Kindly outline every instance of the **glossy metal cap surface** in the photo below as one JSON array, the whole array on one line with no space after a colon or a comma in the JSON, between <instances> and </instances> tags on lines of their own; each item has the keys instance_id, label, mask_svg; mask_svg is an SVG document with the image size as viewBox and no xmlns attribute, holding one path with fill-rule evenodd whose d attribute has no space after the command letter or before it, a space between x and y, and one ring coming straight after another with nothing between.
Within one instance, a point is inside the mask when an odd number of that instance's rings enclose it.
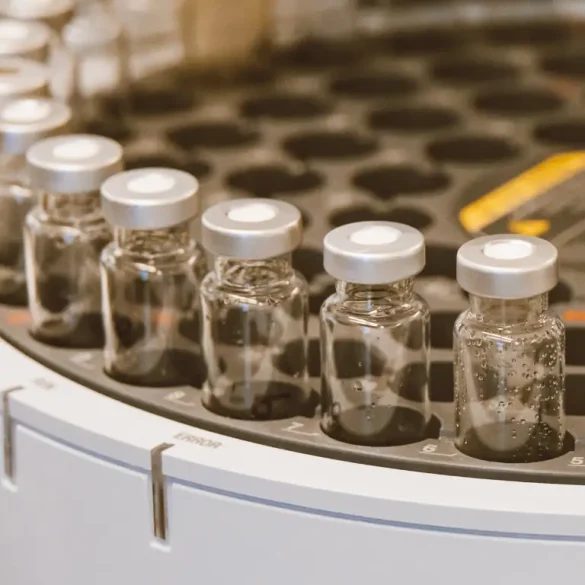
<instances>
[{"instance_id":1,"label":"glossy metal cap surface","mask_svg":"<svg viewBox=\"0 0 585 585\"><path fill-rule=\"evenodd\" d=\"M51 38L51 31L49 27L42 23L33 21L24 21L13 19L0 19L0 57L19 57L39 61L45 61L48 57Z\"/></svg>"},{"instance_id":2,"label":"glossy metal cap surface","mask_svg":"<svg viewBox=\"0 0 585 585\"><path fill-rule=\"evenodd\" d=\"M0 105L9 100L19 97L32 96L47 96L49 92L50 74L48 67L37 62L17 57L0 57Z\"/></svg>"},{"instance_id":3,"label":"glossy metal cap surface","mask_svg":"<svg viewBox=\"0 0 585 585\"><path fill-rule=\"evenodd\" d=\"M503 299L517 299L530 297L548 292L558 284L558 252L554 245L540 238L506 234L481 237L465 243L459 250L457 256L457 279L461 287L469 293L490 298Z\"/></svg>"},{"instance_id":4,"label":"glossy metal cap surface","mask_svg":"<svg viewBox=\"0 0 585 585\"><path fill-rule=\"evenodd\" d=\"M2 152L20 155L25 154L29 148L39 141L52 135L63 132L71 121L72 115L70 108L61 102L47 98L37 97L16 99L0 107L0 142Z\"/></svg>"},{"instance_id":5,"label":"glossy metal cap surface","mask_svg":"<svg viewBox=\"0 0 585 585\"><path fill-rule=\"evenodd\" d=\"M328 233L324 240L324 266L326 271L336 279L359 284L385 284L412 277L421 272L425 264L425 249L424 238L421 232L409 226L392 222L370 221L350 224L337 228Z\"/></svg>"},{"instance_id":6,"label":"glossy metal cap surface","mask_svg":"<svg viewBox=\"0 0 585 585\"><path fill-rule=\"evenodd\" d=\"M73 194L99 190L103 182L111 176L123 170L123 149L117 142L104 137L92 135L69 135L44 139L28 150L27 157L28 165L32 186L50 192L66 194Z\"/></svg>"},{"instance_id":7,"label":"glossy metal cap surface","mask_svg":"<svg viewBox=\"0 0 585 585\"><path fill-rule=\"evenodd\" d=\"M101 189L102 210L106 219L115 226L131 229L153 230L170 227L191 219L198 215L200 210L199 185L196 179L188 173L174 169L160 168L148 168L128 171L114 175L104 182Z\"/></svg>"},{"instance_id":8,"label":"glossy metal cap surface","mask_svg":"<svg viewBox=\"0 0 585 585\"><path fill-rule=\"evenodd\" d=\"M262 199L241 199L219 203L206 210L202 217L202 244L212 254L240 259L254 259L259 260L289 253L299 246L302 240L302 223L300 211L291 204L280 201L269 201Z\"/></svg>"}]
</instances>

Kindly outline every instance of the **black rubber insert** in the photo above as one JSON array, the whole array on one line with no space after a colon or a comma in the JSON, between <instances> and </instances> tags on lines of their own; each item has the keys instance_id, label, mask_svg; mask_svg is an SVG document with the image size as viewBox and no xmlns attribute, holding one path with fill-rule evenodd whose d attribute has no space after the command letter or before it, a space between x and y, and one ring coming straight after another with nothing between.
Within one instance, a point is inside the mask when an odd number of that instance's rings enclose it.
<instances>
[{"instance_id":1,"label":"black rubber insert","mask_svg":"<svg viewBox=\"0 0 585 585\"><path fill-rule=\"evenodd\" d=\"M247 146L256 142L259 138L259 134L255 131L244 127L236 122L222 121L216 121L212 122L204 122L194 123L170 130L168 134L170 140L179 147L185 150L190 150L198 148L217 149L233 148Z\"/></svg>"},{"instance_id":2,"label":"black rubber insert","mask_svg":"<svg viewBox=\"0 0 585 585\"><path fill-rule=\"evenodd\" d=\"M389 72L364 72L362 73L340 76L331 83L331 91L336 94L357 99L382 98L402 97L414 94L417 90L419 85L416 79L406 74Z\"/></svg>"},{"instance_id":3,"label":"black rubber insert","mask_svg":"<svg viewBox=\"0 0 585 585\"><path fill-rule=\"evenodd\" d=\"M185 163L169 155L162 153L146 153L142 154L129 156L125 160L125 166L127 170L155 167L178 169L190 173L199 179L205 178L211 171L211 165L201 159L197 158L189 160Z\"/></svg>"},{"instance_id":4,"label":"black rubber insert","mask_svg":"<svg viewBox=\"0 0 585 585\"><path fill-rule=\"evenodd\" d=\"M385 45L392 53L401 56L435 55L440 52L462 50L467 43L466 35L461 35L456 30L440 29L436 28L424 29L423 28L397 32L384 40Z\"/></svg>"},{"instance_id":5,"label":"black rubber insert","mask_svg":"<svg viewBox=\"0 0 585 585\"><path fill-rule=\"evenodd\" d=\"M442 60L434 64L431 69L431 74L433 78L440 82L454 86L464 86L490 82L499 82L513 79L518 76L519 72L517 68L511 64L505 62L477 56L462 56L446 60Z\"/></svg>"},{"instance_id":6,"label":"black rubber insert","mask_svg":"<svg viewBox=\"0 0 585 585\"><path fill-rule=\"evenodd\" d=\"M353 179L354 185L367 191L382 200L389 200L399 195L414 194L427 194L436 193L446 188L451 183L448 175L438 171L422 169L408 164L400 164L392 166L380 166L364 170L355 175Z\"/></svg>"},{"instance_id":7,"label":"black rubber insert","mask_svg":"<svg viewBox=\"0 0 585 585\"><path fill-rule=\"evenodd\" d=\"M456 266L457 248L427 244L426 249L426 264L421 276L428 277L445 277L456 280Z\"/></svg>"},{"instance_id":8,"label":"black rubber insert","mask_svg":"<svg viewBox=\"0 0 585 585\"><path fill-rule=\"evenodd\" d=\"M388 221L400 223L408 225L420 230L424 230L430 226L433 222L432 217L424 212L414 208L402 207L398 207L388 211L380 212L364 206L343 209L335 213L330 216L330 223L335 227L356 222L369 221Z\"/></svg>"},{"instance_id":9,"label":"black rubber insert","mask_svg":"<svg viewBox=\"0 0 585 585\"><path fill-rule=\"evenodd\" d=\"M558 55L544 57L540 63L542 70L549 74L579 80L585 78L585 51L574 52Z\"/></svg>"},{"instance_id":10,"label":"black rubber insert","mask_svg":"<svg viewBox=\"0 0 585 585\"><path fill-rule=\"evenodd\" d=\"M541 123L535 128L534 135L536 139L542 143L550 146L570 148L581 148L585 147L585 119L579 118L573 118L571 119L566 119Z\"/></svg>"},{"instance_id":11,"label":"black rubber insert","mask_svg":"<svg viewBox=\"0 0 585 585\"><path fill-rule=\"evenodd\" d=\"M535 46L547 45L565 42L571 40L571 31L569 27L562 23L556 22L552 21L534 22L524 22L504 23L490 27L485 32L487 40L491 44L510 46L530 45Z\"/></svg>"},{"instance_id":12,"label":"black rubber insert","mask_svg":"<svg viewBox=\"0 0 585 585\"><path fill-rule=\"evenodd\" d=\"M453 345L453 331L455 322L459 315L457 312L433 312L431 315L431 347L438 349L452 349Z\"/></svg>"},{"instance_id":13,"label":"black rubber insert","mask_svg":"<svg viewBox=\"0 0 585 585\"><path fill-rule=\"evenodd\" d=\"M404 107L378 109L369 114L368 123L372 129L381 131L398 132L408 134L419 134L451 128L459 123L461 117L456 111L446 107L422 106L402 106Z\"/></svg>"},{"instance_id":14,"label":"black rubber insert","mask_svg":"<svg viewBox=\"0 0 585 585\"><path fill-rule=\"evenodd\" d=\"M301 160L319 159L324 160L341 160L362 157L372 154L377 150L378 146L374 139L359 135L350 131L322 131L320 132L310 132L292 136L284 141L284 148L292 155Z\"/></svg>"},{"instance_id":15,"label":"black rubber insert","mask_svg":"<svg viewBox=\"0 0 585 585\"><path fill-rule=\"evenodd\" d=\"M300 194L318 188L324 183L320 174L314 171L304 170L298 173L290 170L285 166L275 164L247 168L234 172L227 177L227 182L230 187L242 190L257 197L264 197L269 198L281 195L289 195Z\"/></svg>"},{"instance_id":16,"label":"black rubber insert","mask_svg":"<svg viewBox=\"0 0 585 585\"><path fill-rule=\"evenodd\" d=\"M242 115L249 118L265 118L279 120L298 120L317 117L325 114L331 110L331 105L319 97L315 96L290 94L280 93L249 99L244 102L241 107Z\"/></svg>"},{"instance_id":17,"label":"black rubber insert","mask_svg":"<svg viewBox=\"0 0 585 585\"><path fill-rule=\"evenodd\" d=\"M543 88L521 88L484 91L476 96L474 103L475 107L480 111L491 114L512 117L530 116L549 113L559 109L563 106L564 101L560 95L553 91Z\"/></svg>"},{"instance_id":18,"label":"black rubber insert","mask_svg":"<svg viewBox=\"0 0 585 585\"><path fill-rule=\"evenodd\" d=\"M308 282L312 281L315 277L324 272L323 263L323 255L320 250L308 248L298 248L293 253L293 267L304 275Z\"/></svg>"},{"instance_id":19,"label":"black rubber insert","mask_svg":"<svg viewBox=\"0 0 585 585\"><path fill-rule=\"evenodd\" d=\"M432 402L445 403L453 402L454 398L454 371L452 362L432 362L430 369L430 398Z\"/></svg>"},{"instance_id":20,"label":"black rubber insert","mask_svg":"<svg viewBox=\"0 0 585 585\"><path fill-rule=\"evenodd\" d=\"M489 136L474 135L452 137L435 140L428 145L427 150L430 157L437 162L461 164L479 164L498 163L514 159L519 153L519 148L507 139Z\"/></svg>"}]
</instances>

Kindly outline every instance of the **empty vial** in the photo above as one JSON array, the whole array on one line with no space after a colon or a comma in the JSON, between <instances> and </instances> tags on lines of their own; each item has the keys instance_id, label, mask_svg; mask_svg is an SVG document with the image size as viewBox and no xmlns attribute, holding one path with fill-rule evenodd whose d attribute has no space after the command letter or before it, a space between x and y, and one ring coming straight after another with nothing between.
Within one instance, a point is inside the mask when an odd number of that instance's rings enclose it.
<instances>
[{"instance_id":1,"label":"empty vial","mask_svg":"<svg viewBox=\"0 0 585 585\"><path fill-rule=\"evenodd\" d=\"M102 187L102 207L104 215L114 229L114 241L103 250L101 261L103 312L106 339L104 355L106 372L114 378L127 383L145 386L171 386L190 383L200 387L205 380L200 341L199 284L205 270L204 255L193 239L193 221L199 215L200 201L197 179L182 171L157 168L134 170L119 174L107 180Z\"/></svg>"},{"instance_id":2,"label":"empty vial","mask_svg":"<svg viewBox=\"0 0 585 585\"><path fill-rule=\"evenodd\" d=\"M50 28L43 23L31 21L30 22L11 19L0 19L0 57L19 57L43 63L47 63L49 58L52 35Z\"/></svg>"},{"instance_id":3,"label":"empty vial","mask_svg":"<svg viewBox=\"0 0 585 585\"><path fill-rule=\"evenodd\" d=\"M302 240L301 215L297 208L285 202L244 199L219 203L209 209L202 215L202 241L205 248L214 258L213 269L202 282L203 348L208 370L208 383L204 390L204 405L216 413L237 418L258 419L275 419L293 416L303 411L308 399L306 347L307 343L308 299L307 282L292 267L291 254Z\"/></svg>"},{"instance_id":4,"label":"empty vial","mask_svg":"<svg viewBox=\"0 0 585 585\"><path fill-rule=\"evenodd\" d=\"M24 233L25 258L28 298L32 322L31 332L37 339L56 346L82 348L102 347L104 339L102 325L99 262L101 251L111 241L111 231L100 210L100 187L105 180L122 169L122 148L118 143L103 137L88 135L71 135L41 140L27 152L28 169L32 187L37 190L40 203L27 214Z\"/></svg>"},{"instance_id":5,"label":"empty vial","mask_svg":"<svg viewBox=\"0 0 585 585\"><path fill-rule=\"evenodd\" d=\"M454 332L455 360L456 444L462 452L483 460L521 463L548 459L562 453L565 435L564 400L564 358L565 340L564 327L560 319L548 311L548 293L557 283L557 250L552 244L537 238L508 235L480 237L463 245L457 255L457 278L461 287L470 294L470 308L457 319Z\"/></svg>"},{"instance_id":6,"label":"empty vial","mask_svg":"<svg viewBox=\"0 0 585 585\"><path fill-rule=\"evenodd\" d=\"M37 62L16 57L0 57L0 105L19 97L32 97L47 96L49 93L50 71L46 66Z\"/></svg>"},{"instance_id":7,"label":"empty vial","mask_svg":"<svg viewBox=\"0 0 585 585\"><path fill-rule=\"evenodd\" d=\"M324 239L324 269L337 280L336 292L325 301L320 312L322 371L322 428L328 435L347 443L378 446L408 444L425 438L430 417L429 382L429 336L430 312L427 303L413 291L414 276L421 272L425 263L424 236L414 228L397 223L372 221L345 225L330 232Z\"/></svg>"},{"instance_id":8,"label":"empty vial","mask_svg":"<svg viewBox=\"0 0 585 585\"><path fill-rule=\"evenodd\" d=\"M38 141L52 135L64 132L71 118L70 109L64 104L45 98L23 98L9 102L4 106L0 106L0 300L4 303L22 305L26 305L26 287L24 271L23 227L26 215L38 201L30 185L28 178L26 155L27 150Z\"/></svg>"}]
</instances>

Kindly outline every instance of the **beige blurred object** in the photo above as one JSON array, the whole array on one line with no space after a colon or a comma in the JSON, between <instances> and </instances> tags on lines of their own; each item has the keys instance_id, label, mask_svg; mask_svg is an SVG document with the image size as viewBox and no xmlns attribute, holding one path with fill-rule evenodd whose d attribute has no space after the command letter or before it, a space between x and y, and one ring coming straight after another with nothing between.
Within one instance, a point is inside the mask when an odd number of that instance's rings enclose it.
<instances>
[{"instance_id":1,"label":"beige blurred object","mask_svg":"<svg viewBox=\"0 0 585 585\"><path fill-rule=\"evenodd\" d=\"M34 20L43 22L51 27L55 31L61 31L73 15L76 4L76 0L0 0L0 15L5 17L22 20Z\"/></svg>"},{"instance_id":2,"label":"beige blurred object","mask_svg":"<svg viewBox=\"0 0 585 585\"><path fill-rule=\"evenodd\" d=\"M228 70L240 67L257 60L259 54L268 44L271 38L271 30L273 6L273 0L185 0L184 41L187 61L203 69Z\"/></svg>"}]
</instances>

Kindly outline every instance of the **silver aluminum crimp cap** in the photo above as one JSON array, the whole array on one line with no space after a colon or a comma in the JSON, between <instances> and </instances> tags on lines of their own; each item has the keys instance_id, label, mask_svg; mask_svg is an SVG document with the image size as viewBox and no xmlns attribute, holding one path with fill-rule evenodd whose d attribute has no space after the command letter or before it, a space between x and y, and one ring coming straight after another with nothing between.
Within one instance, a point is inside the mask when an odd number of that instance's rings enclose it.
<instances>
[{"instance_id":1,"label":"silver aluminum crimp cap","mask_svg":"<svg viewBox=\"0 0 585 585\"><path fill-rule=\"evenodd\" d=\"M200 210L199 184L193 176L183 171L165 168L147 168L123 172L115 175L106 180L101 187L101 201L103 214L108 221L115 226L129 229L148 230L164 229L192 219L198 215Z\"/></svg>"},{"instance_id":2,"label":"silver aluminum crimp cap","mask_svg":"<svg viewBox=\"0 0 585 585\"><path fill-rule=\"evenodd\" d=\"M398 223L378 221L367 221L345 225L329 232L324 239L324 266L327 273L339 280L360 284L367 284L371 285L391 283L414 276L422 271L425 265L425 244L423 234L412 227Z\"/></svg>"},{"instance_id":3,"label":"silver aluminum crimp cap","mask_svg":"<svg viewBox=\"0 0 585 585\"><path fill-rule=\"evenodd\" d=\"M47 138L36 143L27 153L28 167L32 186L50 192L62 194L74 194L99 190L103 182L111 176L123 170L123 149L116 141L101 136L80 134Z\"/></svg>"},{"instance_id":4,"label":"silver aluminum crimp cap","mask_svg":"<svg viewBox=\"0 0 585 585\"><path fill-rule=\"evenodd\" d=\"M61 30L64 25L69 21L74 12L77 0L4 0L0 9L0 14L5 17L28 21L41 21L47 24L55 30Z\"/></svg>"},{"instance_id":5,"label":"silver aluminum crimp cap","mask_svg":"<svg viewBox=\"0 0 585 585\"><path fill-rule=\"evenodd\" d=\"M0 105L9 100L20 97L37 96L47 96L49 92L50 76L50 72L48 67L38 62L18 57L0 57Z\"/></svg>"},{"instance_id":6,"label":"silver aluminum crimp cap","mask_svg":"<svg viewBox=\"0 0 585 585\"><path fill-rule=\"evenodd\" d=\"M241 259L260 260L290 253L299 246L302 240L302 221L300 212L294 205L281 201L267 201L263 199L240 199L218 203L206 210L202 217L202 241L204 248L215 255Z\"/></svg>"},{"instance_id":7,"label":"silver aluminum crimp cap","mask_svg":"<svg viewBox=\"0 0 585 585\"><path fill-rule=\"evenodd\" d=\"M13 19L0 19L0 57L19 57L44 62L48 58L51 40L51 32L50 28L41 22L29 21L24 21Z\"/></svg>"},{"instance_id":8,"label":"silver aluminum crimp cap","mask_svg":"<svg viewBox=\"0 0 585 585\"><path fill-rule=\"evenodd\" d=\"M558 282L558 253L556 247L548 241L534 237L505 234L480 237L465 243L459 250L457 256L457 281L462 288L471 294L491 298L508 300L525 298L545 293L554 288Z\"/></svg>"},{"instance_id":9,"label":"silver aluminum crimp cap","mask_svg":"<svg viewBox=\"0 0 585 585\"><path fill-rule=\"evenodd\" d=\"M24 155L30 147L39 141L55 134L64 132L71 120L73 114L68 106L58 101L47 98L38 97L16 99L0 106L0 148L2 152L20 155Z\"/></svg>"}]
</instances>

